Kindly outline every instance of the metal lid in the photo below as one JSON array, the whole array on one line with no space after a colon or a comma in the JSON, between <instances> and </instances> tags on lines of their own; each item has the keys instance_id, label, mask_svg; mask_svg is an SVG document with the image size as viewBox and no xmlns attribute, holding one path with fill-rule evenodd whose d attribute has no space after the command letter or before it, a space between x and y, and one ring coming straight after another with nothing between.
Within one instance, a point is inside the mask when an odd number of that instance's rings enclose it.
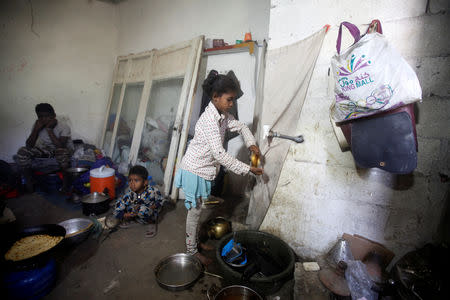
<instances>
[{"instance_id":1,"label":"metal lid","mask_svg":"<svg viewBox=\"0 0 450 300\"><path fill-rule=\"evenodd\" d=\"M81 202L86 203L100 203L109 199L109 197L102 193L94 192L92 193L87 195L82 198Z\"/></svg>"},{"instance_id":2,"label":"metal lid","mask_svg":"<svg viewBox=\"0 0 450 300\"><path fill-rule=\"evenodd\" d=\"M115 172L115 170L111 168L109 168L105 166L101 166L100 168L93 169L90 171L90 175L91 177L100 178L105 178L109 177L114 176Z\"/></svg>"}]
</instances>

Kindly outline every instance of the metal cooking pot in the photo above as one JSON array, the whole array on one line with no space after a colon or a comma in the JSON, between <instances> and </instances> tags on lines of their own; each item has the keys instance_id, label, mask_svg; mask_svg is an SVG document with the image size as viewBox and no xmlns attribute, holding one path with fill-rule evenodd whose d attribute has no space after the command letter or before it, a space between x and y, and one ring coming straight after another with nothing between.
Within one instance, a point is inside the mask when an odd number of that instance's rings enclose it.
<instances>
[{"instance_id":1,"label":"metal cooking pot","mask_svg":"<svg viewBox=\"0 0 450 300\"><path fill-rule=\"evenodd\" d=\"M72 201L74 203L78 204L81 200L79 194L78 196L76 188L73 185L74 183L81 175L89 170L88 168L79 167L75 167L73 168L64 169L67 175L64 175L68 177L67 181L67 185L70 187L71 191L71 196L68 200Z\"/></svg>"},{"instance_id":2,"label":"metal cooking pot","mask_svg":"<svg viewBox=\"0 0 450 300\"><path fill-rule=\"evenodd\" d=\"M81 201L82 202L83 210L83 214L87 215L88 216L92 214L99 215L104 213L108 211L109 209L109 201L110 199L106 194L95 192L92 193L84 196Z\"/></svg>"},{"instance_id":3,"label":"metal cooking pot","mask_svg":"<svg viewBox=\"0 0 450 300\"><path fill-rule=\"evenodd\" d=\"M58 224L66 229L65 242L71 244L76 244L81 242L85 240L88 236L93 227L93 221L87 218L72 218L74 219L69 219Z\"/></svg>"},{"instance_id":4,"label":"metal cooking pot","mask_svg":"<svg viewBox=\"0 0 450 300\"><path fill-rule=\"evenodd\" d=\"M238 285L232 285L234 286L229 286L224 288L218 292L214 298L214 300L263 300L263 299L258 293L251 289L247 287Z\"/></svg>"},{"instance_id":5,"label":"metal cooking pot","mask_svg":"<svg viewBox=\"0 0 450 300\"><path fill-rule=\"evenodd\" d=\"M219 239L221 238L232 230L231 222L222 217L216 217L216 218L209 220L207 224L207 233L209 238Z\"/></svg>"}]
</instances>

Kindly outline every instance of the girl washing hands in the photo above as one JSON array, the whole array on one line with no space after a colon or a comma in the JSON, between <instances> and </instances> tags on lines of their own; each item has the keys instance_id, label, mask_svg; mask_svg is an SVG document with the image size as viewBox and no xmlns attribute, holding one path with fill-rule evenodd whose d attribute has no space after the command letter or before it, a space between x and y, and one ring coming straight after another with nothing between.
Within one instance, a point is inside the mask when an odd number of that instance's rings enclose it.
<instances>
[{"instance_id":1,"label":"girl washing hands","mask_svg":"<svg viewBox=\"0 0 450 300\"><path fill-rule=\"evenodd\" d=\"M199 253L197 245L197 231L201 210L201 201L207 199L211 192L211 184L217 174L220 164L238 175L246 175L250 172L256 175L264 174L261 168L252 167L240 161L225 151L223 144L226 130L240 133L250 151L259 156L260 152L254 137L248 127L228 113L237 98L243 95L239 83L233 75L222 75L212 69L202 85L204 92L210 97L211 101L197 122L195 129L195 134L189 145L178 170L175 179L176 186L183 189L186 196L185 205L188 210L186 222L186 241L187 253L198 257L203 264L209 264L211 260Z\"/></svg>"}]
</instances>

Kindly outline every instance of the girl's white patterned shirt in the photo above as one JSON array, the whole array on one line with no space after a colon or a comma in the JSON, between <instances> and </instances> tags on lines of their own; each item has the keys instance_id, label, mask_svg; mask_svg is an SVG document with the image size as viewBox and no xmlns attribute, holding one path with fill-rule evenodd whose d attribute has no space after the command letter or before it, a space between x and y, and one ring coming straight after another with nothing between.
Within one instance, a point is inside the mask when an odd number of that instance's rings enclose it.
<instances>
[{"instance_id":1,"label":"girl's white patterned shirt","mask_svg":"<svg viewBox=\"0 0 450 300\"><path fill-rule=\"evenodd\" d=\"M241 175L249 174L250 166L240 161L225 151L223 146L226 129L228 129L233 132L237 132L242 135L247 148L256 144L255 139L248 127L243 123L237 120L231 115L227 113L221 115L211 101L195 125L195 136L191 141L181 163L180 168L193 173L207 180L213 180L217 173L218 167L222 165L232 172Z\"/></svg>"}]
</instances>

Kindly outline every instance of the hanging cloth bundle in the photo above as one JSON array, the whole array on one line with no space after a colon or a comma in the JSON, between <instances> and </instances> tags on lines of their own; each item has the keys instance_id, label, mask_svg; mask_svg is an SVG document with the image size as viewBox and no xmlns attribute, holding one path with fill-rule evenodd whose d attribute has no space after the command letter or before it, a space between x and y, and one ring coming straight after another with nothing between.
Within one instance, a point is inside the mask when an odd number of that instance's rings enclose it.
<instances>
[{"instance_id":1,"label":"hanging cloth bundle","mask_svg":"<svg viewBox=\"0 0 450 300\"><path fill-rule=\"evenodd\" d=\"M331 112L333 119L338 122L351 149L356 163L363 168L369 168L376 167L392 173L405 174L412 172L417 166L417 142L414 111L414 102L421 100L421 88L416 75L412 69L400 55L390 46L382 35L381 21L373 20L365 36L360 37L359 29L354 25L347 22L341 23L337 40L337 53L332 60L332 66L336 80L334 89L336 102L333 106ZM342 31L342 26L347 27L355 40L354 44L342 54L340 54Z\"/></svg>"}]
</instances>

